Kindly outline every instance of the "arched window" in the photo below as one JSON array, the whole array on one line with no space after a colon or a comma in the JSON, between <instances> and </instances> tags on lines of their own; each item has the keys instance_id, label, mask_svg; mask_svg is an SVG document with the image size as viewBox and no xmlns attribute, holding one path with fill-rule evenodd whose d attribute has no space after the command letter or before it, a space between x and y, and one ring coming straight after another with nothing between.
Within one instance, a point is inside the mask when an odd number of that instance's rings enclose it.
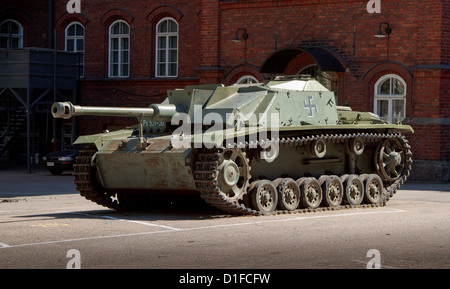
<instances>
[{"instance_id":1,"label":"arched window","mask_svg":"<svg viewBox=\"0 0 450 289\"><path fill-rule=\"evenodd\" d=\"M156 69L155 67L157 77L176 77L178 74L178 23L171 18L165 18L160 20L156 26Z\"/></svg>"},{"instance_id":2,"label":"arched window","mask_svg":"<svg viewBox=\"0 0 450 289\"><path fill-rule=\"evenodd\" d=\"M23 29L22 25L18 22L14 20L9 19L4 21L0 25L0 49L6 49L23 48Z\"/></svg>"},{"instance_id":3,"label":"arched window","mask_svg":"<svg viewBox=\"0 0 450 289\"><path fill-rule=\"evenodd\" d=\"M306 74L312 76L310 77L314 78L325 87L329 90L334 92L336 101L336 104L338 99L338 94L339 82L337 73L333 71L323 71L319 65L317 64L313 64L307 66L303 68L297 73L298 75L302 74Z\"/></svg>"},{"instance_id":4,"label":"arched window","mask_svg":"<svg viewBox=\"0 0 450 289\"><path fill-rule=\"evenodd\" d=\"M236 81L236 84L246 84L259 83L259 82L254 76L250 75L245 75L241 77Z\"/></svg>"},{"instance_id":5,"label":"arched window","mask_svg":"<svg viewBox=\"0 0 450 289\"><path fill-rule=\"evenodd\" d=\"M85 30L82 24L77 22L73 22L66 27L65 34L65 50L70 52L74 52L79 54L78 63L80 70L80 76L83 77L84 75L84 68L85 34Z\"/></svg>"},{"instance_id":6,"label":"arched window","mask_svg":"<svg viewBox=\"0 0 450 289\"><path fill-rule=\"evenodd\" d=\"M376 83L374 89L374 112L380 116L384 120L394 123L401 122L405 118L406 102L406 95L407 87L405 82L400 76L393 74L388 74L381 77Z\"/></svg>"},{"instance_id":7,"label":"arched window","mask_svg":"<svg viewBox=\"0 0 450 289\"><path fill-rule=\"evenodd\" d=\"M118 20L111 24L109 31L109 77L129 77L129 69L130 47L130 28L126 21Z\"/></svg>"}]
</instances>

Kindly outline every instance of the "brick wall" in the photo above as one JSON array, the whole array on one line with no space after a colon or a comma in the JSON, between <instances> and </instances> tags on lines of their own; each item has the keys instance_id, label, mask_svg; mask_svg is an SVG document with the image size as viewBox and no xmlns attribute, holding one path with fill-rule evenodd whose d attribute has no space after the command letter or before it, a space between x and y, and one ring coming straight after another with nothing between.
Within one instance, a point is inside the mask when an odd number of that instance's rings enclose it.
<instances>
[{"instance_id":1,"label":"brick wall","mask_svg":"<svg viewBox=\"0 0 450 289\"><path fill-rule=\"evenodd\" d=\"M381 76L392 73L401 76L407 84L406 122L411 124L415 130L415 134L410 136L414 157L418 164L415 176L418 180L431 167L436 171L431 179L448 179L450 163L449 152L450 143L449 134L449 72L450 60L448 52L450 48L449 2L433 0L419 1L395 0L382 0L382 14L369 14L366 9L367 1L321 1L317 0L301 1L220 1L221 17L221 63L225 70L225 75L232 75L234 70L242 70L245 58L249 67L260 67L274 51L291 46L320 46L336 53L344 62L346 73L339 73L339 101L341 105L348 105L357 110L374 111L374 85ZM285 74L295 74L303 67L311 63L311 59L300 54L286 69ZM246 52L243 43L238 44L230 43L237 28L246 28L249 35ZM381 22L388 22L393 31L389 38L374 38ZM249 74L255 74L248 69ZM257 78L263 77L257 74Z\"/></svg>"},{"instance_id":2,"label":"brick wall","mask_svg":"<svg viewBox=\"0 0 450 289\"><path fill-rule=\"evenodd\" d=\"M105 0L87 1L82 1L82 14L68 14L65 9L66 1L57 1L56 15L59 35L64 35L64 30L71 21L78 21L84 24L86 31L86 79L93 78L108 78L108 33L110 24L117 20L124 20L130 27L130 78L134 79L141 78L155 78L155 28L158 21L165 17L171 17L179 23L179 57L180 61L179 66L178 78L196 78L197 74L193 68L198 68L200 64L199 50L200 42L200 21L198 15L200 8L199 1L170 1L170 5L165 1L109 1ZM64 49L64 39L60 36L59 47Z\"/></svg>"},{"instance_id":3,"label":"brick wall","mask_svg":"<svg viewBox=\"0 0 450 289\"><path fill-rule=\"evenodd\" d=\"M221 34L220 36L221 27L220 10L218 0L201 0L201 10L199 14L201 21L201 27L200 32L201 38L200 45L201 65L198 70L198 74L200 78L200 83L214 83L221 82L223 77L223 69L221 66L221 53L220 49L221 43Z\"/></svg>"},{"instance_id":4,"label":"brick wall","mask_svg":"<svg viewBox=\"0 0 450 289\"><path fill-rule=\"evenodd\" d=\"M374 85L379 78L387 74L398 74L407 84L406 107L406 122L414 126L415 134L410 136L415 161L415 178L428 177L427 171L433 171L434 179L448 180L450 167L450 11L450 2L446 0L382 0L381 13L369 14L366 9L367 0L243 0L239 1L221 0L201 0L187 1L177 0L133 1L81 0L82 14L69 14L66 10L67 0L55 0L55 25L58 37L58 49L64 49L64 30L73 20L82 23L86 30L85 76L81 81L79 100L83 105L129 106L147 106L151 103L160 102L168 89L180 88L191 84L221 82L230 85L242 76L249 74L262 81L267 76L258 71L272 53L288 47L311 46L320 47L336 56L344 67L346 72L339 72L339 105L350 105L355 110L374 111ZM10 18L20 21L25 29L24 46L48 47L48 1L1 0L0 21ZM157 22L165 17L171 17L179 23L179 65L177 78L155 78L155 29ZM130 42L130 76L124 79L108 78L108 25L119 19L124 20L131 27ZM112 119L85 119L80 125L82 133L99 132L107 126L134 123L133 119ZM314 59L302 53L286 67L285 74L294 74L307 65L314 63ZM374 38L381 22L388 22L392 30L390 38ZM247 40L240 43L231 42L238 28L245 28L249 36Z\"/></svg>"},{"instance_id":5,"label":"brick wall","mask_svg":"<svg viewBox=\"0 0 450 289\"><path fill-rule=\"evenodd\" d=\"M30 47L49 48L49 33L48 0L42 0L31 1L23 0L0 0L0 23L6 20L11 19L18 21L23 26L24 32L23 47Z\"/></svg>"}]
</instances>

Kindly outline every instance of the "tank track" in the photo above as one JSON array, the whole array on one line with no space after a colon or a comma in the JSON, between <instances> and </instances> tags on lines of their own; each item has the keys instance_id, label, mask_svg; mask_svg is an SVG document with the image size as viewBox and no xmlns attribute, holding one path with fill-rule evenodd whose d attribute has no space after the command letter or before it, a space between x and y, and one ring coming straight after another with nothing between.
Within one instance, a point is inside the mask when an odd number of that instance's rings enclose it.
<instances>
[{"instance_id":1,"label":"tank track","mask_svg":"<svg viewBox=\"0 0 450 289\"><path fill-rule=\"evenodd\" d=\"M322 139L328 142L335 143L344 142L357 137L361 138L366 142L379 142L383 140L395 138L398 139L406 150L405 154L406 158L402 174L392 183L388 183L384 182L384 189L383 196L380 202L376 204L342 205L334 207L303 208L290 211L286 210L276 210L270 213L271 215L284 214L318 212L329 210L340 210L354 208L366 208L384 206L406 180L411 170L412 158L411 148L406 138L398 133L352 133L350 134L331 134L297 137L292 137L259 141L258 146L267 141L278 142L280 147L291 146L299 146L306 145L316 140ZM211 205L229 213L244 215L260 215L264 213L253 209L249 206L249 202L234 202L229 200L221 191L218 185L218 173L219 159L226 148L217 148L213 149L204 149L198 156L195 166L195 171L194 175L197 188L201 193L202 198ZM252 143L246 143L241 145L243 151L248 150ZM230 148L237 148L237 144L235 146Z\"/></svg>"},{"instance_id":2,"label":"tank track","mask_svg":"<svg viewBox=\"0 0 450 289\"><path fill-rule=\"evenodd\" d=\"M79 156L77 156L76 161L74 165L74 171L73 175L76 188L80 193L80 195L91 201L108 208L117 210L123 207L123 203L119 205L119 202L116 195L105 191L103 189L97 182L95 175L95 167L91 167L91 161L92 157L97 151L96 145L87 145L84 149L80 151Z\"/></svg>"}]
</instances>

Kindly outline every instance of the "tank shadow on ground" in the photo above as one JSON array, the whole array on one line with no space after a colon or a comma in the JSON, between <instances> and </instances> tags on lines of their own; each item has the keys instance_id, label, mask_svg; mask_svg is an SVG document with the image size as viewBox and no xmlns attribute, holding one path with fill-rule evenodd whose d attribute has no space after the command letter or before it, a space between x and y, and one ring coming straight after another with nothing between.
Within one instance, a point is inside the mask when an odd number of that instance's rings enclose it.
<instances>
[{"instance_id":1,"label":"tank shadow on ground","mask_svg":"<svg viewBox=\"0 0 450 289\"><path fill-rule=\"evenodd\" d=\"M134 221L153 221L200 220L215 219L236 217L236 215L232 215L206 204L200 197L191 196L189 197L181 197L169 203L164 203L153 209L144 208L124 210L116 210L101 209L100 205L98 210L69 212L64 212L45 214L31 215L15 216L19 218L43 218L66 219L72 219L76 218L85 219L114 219Z\"/></svg>"}]
</instances>

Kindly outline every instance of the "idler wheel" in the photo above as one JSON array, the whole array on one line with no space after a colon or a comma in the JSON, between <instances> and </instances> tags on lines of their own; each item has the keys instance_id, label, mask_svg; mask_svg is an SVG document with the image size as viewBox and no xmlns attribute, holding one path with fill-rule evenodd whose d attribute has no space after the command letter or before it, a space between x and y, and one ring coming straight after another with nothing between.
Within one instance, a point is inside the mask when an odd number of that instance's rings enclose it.
<instances>
[{"instance_id":1,"label":"idler wheel","mask_svg":"<svg viewBox=\"0 0 450 289\"><path fill-rule=\"evenodd\" d=\"M314 209L318 207L322 201L322 190L320 185L316 178L302 178L296 181L298 182L300 189L300 201L303 207L308 208Z\"/></svg>"},{"instance_id":2,"label":"idler wheel","mask_svg":"<svg viewBox=\"0 0 450 289\"><path fill-rule=\"evenodd\" d=\"M282 179L276 186L278 194L278 208L282 210L287 210L292 211L298 208L300 201L300 189L297 183L291 178Z\"/></svg>"},{"instance_id":3,"label":"idler wheel","mask_svg":"<svg viewBox=\"0 0 450 289\"><path fill-rule=\"evenodd\" d=\"M377 152L375 155L375 162L377 165L377 169L381 177L386 181L393 182L399 178L402 174L405 168L405 159L406 161L405 149L399 139L387 139L377 147Z\"/></svg>"},{"instance_id":4,"label":"idler wheel","mask_svg":"<svg viewBox=\"0 0 450 289\"><path fill-rule=\"evenodd\" d=\"M278 200L278 196L277 191L274 185L271 181L267 180L260 180L256 182L254 187L250 192L252 200L253 207L257 210L264 214L268 214L274 211L277 205Z\"/></svg>"}]
</instances>

